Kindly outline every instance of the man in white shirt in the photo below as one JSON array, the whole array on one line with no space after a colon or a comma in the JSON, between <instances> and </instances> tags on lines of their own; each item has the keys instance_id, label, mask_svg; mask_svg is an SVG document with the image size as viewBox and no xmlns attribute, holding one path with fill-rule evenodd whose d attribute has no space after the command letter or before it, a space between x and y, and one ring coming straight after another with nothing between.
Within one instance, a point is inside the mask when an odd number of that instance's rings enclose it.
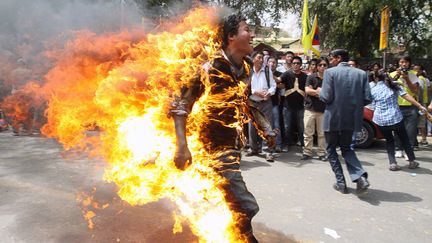
<instances>
[{"instance_id":1,"label":"man in white shirt","mask_svg":"<svg viewBox=\"0 0 432 243\"><path fill-rule=\"evenodd\" d=\"M256 108L263 113L266 118L272 123L272 107L271 96L275 94L276 88L276 83L273 78L273 74L266 65L263 65L263 56L264 56L262 52L255 52L252 56L253 62L251 82L251 94L249 98L251 105ZM251 121L249 124L249 140L251 151L245 156L254 156L259 155L262 149L262 139L258 135L257 131ZM272 154L272 149L270 149L270 153L266 155L266 160L270 162L274 162L274 158Z\"/></svg>"}]
</instances>

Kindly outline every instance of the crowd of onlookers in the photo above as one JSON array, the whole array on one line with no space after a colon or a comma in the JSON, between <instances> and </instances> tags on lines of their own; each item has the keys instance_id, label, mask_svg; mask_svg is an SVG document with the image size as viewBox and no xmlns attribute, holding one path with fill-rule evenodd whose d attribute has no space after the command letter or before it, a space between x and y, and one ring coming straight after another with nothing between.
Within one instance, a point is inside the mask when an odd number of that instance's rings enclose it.
<instances>
[{"instance_id":1,"label":"crowd of onlookers","mask_svg":"<svg viewBox=\"0 0 432 243\"><path fill-rule=\"evenodd\" d=\"M432 104L430 100L430 82L423 67L413 63L409 56L401 57L397 67L391 65L383 69L379 63L373 63L368 70L361 70L357 61L349 58L348 50L336 49L331 52L329 56L309 60L306 67L302 58L290 52L286 54L284 65L278 67L276 58L267 51L253 53L249 101L251 105L261 111L277 133L275 147L273 141L269 142L266 161L274 162L274 153L288 152L289 146L294 145L302 146L302 160L316 159L329 162L336 178L333 188L342 193L347 193L346 181L336 148L339 146L352 182L356 182L358 195L365 193L369 187L368 174L355 154L356 136L361 130L364 105L374 110L372 121L385 137L390 171L397 171L401 169L396 158L406 157L409 169L415 169L419 166L414 153L420 144L427 145L427 124L426 117L431 120L428 110L432 112ZM263 152L263 144L251 120L248 131L249 139L246 156L256 156ZM315 158L313 153L314 136L316 136L317 149ZM421 141L416 140L420 131Z\"/></svg>"},{"instance_id":2,"label":"crowd of onlookers","mask_svg":"<svg viewBox=\"0 0 432 243\"><path fill-rule=\"evenodd\" d=\"M301 160L313 159L314 155L312 148L314 143L318 144L315 158L324 161L328 160L323 129L323 121L325 104L319 97L321 87L325 72L330 66L329 60L325 57L305 60L291 52L286 53L283 65L280 64L275 56L270 55L268 50L254 52L251 57L253 64L251 82L251 94L249 98L267 118L272 124L274 129L278 131L275 148L267 151L266 156L267 161L274 161L274 153L288 152L290 146L295 145L302 146L303 150ZM403 126L409 141L409 145L414 151L418 149L419 145L427 145L427 137L431 130L431 123L425 117L426 110L422 109L429 105L430 101L431 85L423 66L412 63L410 57L406 56L399 59L398 65L389 64L385 69L378 63L371 63L365 70L367 75L372 96L371 102L368 106L373 109L378 105L373 122L378 125L385 138L391 142L386 127L390 122L379 122L380 117L395 120ZM251 122L248 130L249 142L247 146L248 150L247 156L254 156L262 153L262 142ZM397 107L383 107L379 102L383 97L373 96L373 90L382 88L382 83L397 93L396 97L385 97L384 102L389 103L391 98L395 103ZM395 157L411 157L403 152L403 141L400 137L398 130L391 130L390 134L395 134ZM360 68L359 61L349 58L348 65L354 68ZM355 131L351 148L354 149L356 141ZM417 140L417 133L421 133L421 141ZM393 113L393 109L399 109L400 113Z\"/></svg>"}]
</instances>

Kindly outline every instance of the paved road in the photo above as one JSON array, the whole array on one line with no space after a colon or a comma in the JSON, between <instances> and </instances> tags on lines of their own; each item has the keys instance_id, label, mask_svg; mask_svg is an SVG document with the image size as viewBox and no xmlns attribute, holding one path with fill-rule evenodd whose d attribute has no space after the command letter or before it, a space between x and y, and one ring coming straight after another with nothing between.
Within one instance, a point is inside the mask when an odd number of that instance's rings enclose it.
<instances>
[{"instance_id":1,"label":"paved road","mask_svg":"<svg viewBox=\"0 0 432 243\"><path fill-rule=\"evenodd\" d=\"M280 155L276 162L270 164L260 157L244 158L242 164L243 174L249 188L257 198L261 209L253 221L257 237L262 242L431 242L432 236L432 157L432 148L424 148L416 153L422 168L410 170L405 166L401 172L389 172L383 141L371 148L357 152L369 174L372 185L367 196L359 199L355 194L355 184L349 184L350 193L346 195L339 194L331 188L334 178L328 163L315 160L300 161L300 147L293 147L289 153ZM102 181L104 161L88 159L77 153L64 153L59 145L53 140L39 137L14 137L8 132L2 132L0 136L0 242L153 242L192 242L196 239L187 228L181 234L173 235L170 205L166 202L153 203L140 207L132 207L119 200L115 193L115 187ZM94 230L88 230L86 221L82 217L82 209L75 199L82 192L91 193L95 186L98 190L92 194L98 201L109 203L111 207L97 212ZM325 228L332 230L341 238L336 239L325 233ZM400 160L401 165L407 162Z\"/></svg>"}]
</instances>

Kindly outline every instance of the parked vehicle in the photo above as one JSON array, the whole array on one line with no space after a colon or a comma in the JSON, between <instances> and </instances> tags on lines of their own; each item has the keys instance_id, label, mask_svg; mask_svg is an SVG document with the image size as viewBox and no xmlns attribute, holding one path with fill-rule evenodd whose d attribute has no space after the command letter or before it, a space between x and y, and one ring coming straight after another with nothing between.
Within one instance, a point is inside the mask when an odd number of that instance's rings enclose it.
<instances>
[{"instance_id":1,"label":"parked vehicle","mask_svg":"<svg viewBox=\"0 0 432 243\"><path fill-rule=\"evenodd\" d=\"M357 139L356 147L361 148L366 148L370 146L374 141L376 139L383 139L384 137L379 129L377 125L372 122L373 114L374 111L372 107L368 106L365 106L363 112L363 121L361 131L357 134L356 141Z\"/></svg>"}]
</instances>

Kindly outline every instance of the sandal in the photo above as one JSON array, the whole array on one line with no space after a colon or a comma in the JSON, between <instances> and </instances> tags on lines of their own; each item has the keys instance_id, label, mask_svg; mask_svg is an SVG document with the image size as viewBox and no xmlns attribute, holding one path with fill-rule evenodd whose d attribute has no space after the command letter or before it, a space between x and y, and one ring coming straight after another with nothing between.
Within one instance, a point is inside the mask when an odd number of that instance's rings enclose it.
<instances>
[{"instance_id":1,"label":"sandal","mask_svg":"<svg viewBox=\"0 0 432 243\"><path fill-rule=\"evenodd\" d=\"M410 161L409 164L409 169L414 169L419 167L419 163L414 161Z\"/></svg>"},{"instance_id":2,"label":"sandal","mask_svg":"<svg viewBox=\"0 0 432 243\"><path fill-rule=\"evenodd\" d=\"M401 167L395 163L391 163L389 169L391 171L397 171L401 170Z\"/></svg>"}]
</instances>

